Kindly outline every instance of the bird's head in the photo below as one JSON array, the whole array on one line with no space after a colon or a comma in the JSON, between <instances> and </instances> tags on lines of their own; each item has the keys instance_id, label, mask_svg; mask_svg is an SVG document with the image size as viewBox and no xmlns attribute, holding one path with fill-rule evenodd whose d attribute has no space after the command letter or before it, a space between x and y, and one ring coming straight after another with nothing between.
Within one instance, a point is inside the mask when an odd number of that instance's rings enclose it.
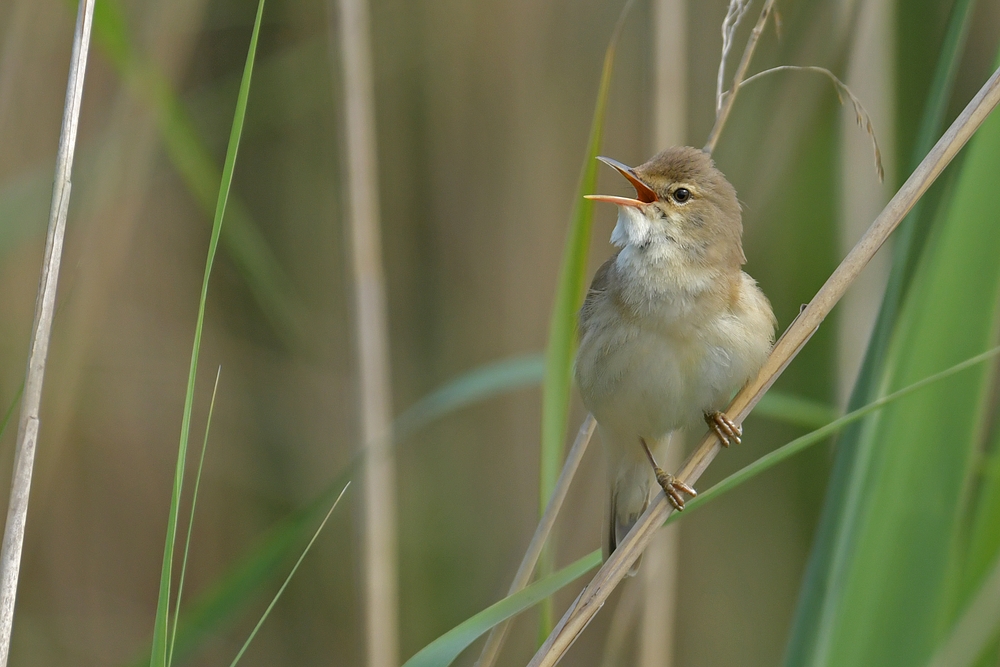
<instances>
[{"instance_id":1,"label":"bird's head","mask_svg":"<svg viewBox=\"0 0 1000 667\"><path fill-rule=\"evenodd\" d=\"M679 260L706 268L737 270L745 261L741 244L742 227L740 206L734 188L716 167L708 154L701 150L689 147L675 147L666 149L638 167L632 168L609 158L597 158L620 172L636 189L636 198L606 195L587 195L589 199L617 204L620 216L611 238L612 244Z\"/></svg>"}]
</instances>

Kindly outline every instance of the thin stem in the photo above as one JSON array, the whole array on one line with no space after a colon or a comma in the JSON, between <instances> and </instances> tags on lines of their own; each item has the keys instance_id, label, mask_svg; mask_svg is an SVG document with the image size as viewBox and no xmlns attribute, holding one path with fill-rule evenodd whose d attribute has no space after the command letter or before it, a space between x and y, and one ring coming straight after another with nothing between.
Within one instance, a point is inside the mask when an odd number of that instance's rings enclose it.
<instances>
[{"instance_id":1,"label":"thin stem","mask_svg":"<svg viewBox=\"0 0 1000 667\"><path fill-rule=\"evenodd\" d=\"M743 55L735 73L730 93L725 96L717 112L715 123L710 133L704 149L708 154L713 152L730 113L741 84L746 75L753 54L768 19L772 12L776 0L766 0L759 17L745 48Z\"/></svg>"},{"instance_id":2,"label":"thin stem","mask_svg":"<svg viewBox=\"0 0 1000 667\"><path fill-rule=\"evenodd\" d=\"M54 315L56 294L71 187L71 178L95 0L83 0L78 8L62 125L56 162L56 168L41 278L36 302L33 329L20 416L8 513L0 557L0 667L7 667L12 625L35 451L38 433L41 395Z\"/></svg>"},{"instance_id":3,"label":"thin stem","mask_svg":"<svg viewBox=\"0 0 1000 667\"><path fill-rule=\"evenodd\" d=\"M806 343L895 228L965 144L1000 101L1000 68L991 77L925 157L855 246L775 345L770 356L758 375L737 394L725 413L739 424ZM652 539L654 533L671 513L672 508L661 492L570 609L530 663L529 667L551 667L557 663L591 620ZM685 483L694 484L721 449L721 444L710 431L677 475Z\"/></svg>"},{"instance_id":4,"label":"thin stem","mask_svg":"<svg viewBox=\"0 0 1000 667\"><path fill-rule=\"evenodd\" d=\"M195 479L186 534L181 567L178 583L173 620L170 630L170 638L166 663L167 667L171 667L176 640L183 594L192 536L195 514L210 430L221 372L221 364L218 368L206 422L204 437Z\"/></svg>"},{"instance_id":5,"label":"thin stem","mask_svg":"<svg viewBox=\"0 0 1000 667\"><path fill-rule=\"evenodd\" d=\"M362 442L367 449L391 440L391 388L384 270L382 266L374 93L367 0L338 0L339 38L344 79L347 198L354 286L355 330L359 365L361 429ZM365 625L368 667L395 667L398 663L398 594L396 540L396 477L393 458L384 447L366 460L363 477L365 602Z\"/></svg>"},{"instance_id":6,"label":"thin stem","mask_svg":"<svg viewBox=\"0 0 1000 667\"><path fill-rule=\"evenodd\" d=\"M567 494L569 487L591 439L596 423L594 417L588 413L581 426L575 441L566 459L555 488L509 589L508 596L512 595L523 589L529 583L532 574ZM504 621L491 630L475 667L492 667L498 657L509 628L509 621Z\"/></svg>"}]
</instances>

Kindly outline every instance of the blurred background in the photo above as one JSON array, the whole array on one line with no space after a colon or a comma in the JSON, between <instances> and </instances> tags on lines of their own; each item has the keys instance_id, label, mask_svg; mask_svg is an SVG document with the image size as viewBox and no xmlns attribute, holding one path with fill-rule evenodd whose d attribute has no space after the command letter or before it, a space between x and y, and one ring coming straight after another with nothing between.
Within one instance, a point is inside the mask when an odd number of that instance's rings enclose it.
<instances>
[{"instance_id":1,"label":"blurred background","mask_svg":"<svg viewBox=\"0 0 1000 667\"><path fill-rule=\"evenodd\" d=\"M12 650L13 665L128 665L147 661L185 383L214 201L256 4L231 0L98 0L52 350L50 355ZM602 58L622 3L597 0L377 0L370 5L379 193L393 415L464 372L495 360L544 352L559 266L597 92ZM286 519L324 493L351 462L360 445L358 357L346 193L344 78L334 0L268 0L223 240L210 287L192 440L200 444L216 369L221 374L192 544L185 599L194 603ZM824 77L798 72L775 74L744 89L714 156L744 202L746 268L772 300L781 330L789 324L909 173L919 120L953 6L950 0L779 0L780 31L766 30L750 71L781 64L826 66L847 82L869 110L887 172L883 185L876 177L870 139ZM399 654L402 659L505 594L538 518L540 393L536 383L446 415L401 442L397 456ZM679 524L680 550L673 647L659 664L764 666L782 661L831 466L831 449L824 444L745 485ZM24 373L76 7L60 0L12 0L0 5L0 410L14 402ZM670 142L702 146L713 122L724 1L638 0L626 22L612 81L603 154L636 165ZM241 663L247 665L362 665L365 660L361 488L353 486ZM779 381L776 389L843 410L857 374L889 269L885 250ZM555 562L565 564L599 547L605 498L600 448L590 449L556 528ZM230 661L294 560L294 553L274 567L234 613L221 615L179 657L181 665L218 665ZM986 0L976 3L947 116L951 119L990 75L1000 33L1000 5ZM624 649L607 645L617 606L643 579L632 579L576 643L567 665L634 664L638 613L620 621ZM778 420L750 417L743 445L723 453L699 484L702 489L805 431ZM538 613L518 617L499 665L525 664L536 647ZM597 207L588 277L609 254L614 210ZM0 439L0 493L6 498L16 428L7 428ZM759 8L755 4L738 33L727 82ZM604 169L598 190L623 195L626 184ZM558 614L575 597L580 581L556 596ZM575 396L568 439L585 413ZM457 664L473 664L474 647Z\"/></svg>"}]
</instances>

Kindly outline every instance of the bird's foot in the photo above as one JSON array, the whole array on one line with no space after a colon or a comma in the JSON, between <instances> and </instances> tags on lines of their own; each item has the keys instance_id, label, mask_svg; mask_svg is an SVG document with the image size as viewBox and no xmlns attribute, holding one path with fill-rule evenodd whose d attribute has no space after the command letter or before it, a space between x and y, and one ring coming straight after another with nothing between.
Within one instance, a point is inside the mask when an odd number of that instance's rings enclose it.
<instances>
[{"instance_id":1,"label":"bird's foot","mask_svg":"<svg viewBox=\"0 0 1000 667\"><path fill-rule=\"evenodd\" d=\"M664 491L668 500L675 509L679 511L683 510L685 506L685 500L681 493L683 493L693 497L697 496L697 491L693 488L672 475L665 472L659 467L655 465L654 470L655 476L658 483Z\"/></svg>"},{"instance_id":2,"label":"bird's foot","mask_svg":"<svg viewBox=\"0 0 1000 667\"><path fill-rule=\"evenodd\" d=\"M741 426L728 418L723 412L716 411L714 412L705 414L705 421L719 439L723 446L728 448L732 443L741 444L741 439L743 431Z\"/></svg>"}]
</instances>

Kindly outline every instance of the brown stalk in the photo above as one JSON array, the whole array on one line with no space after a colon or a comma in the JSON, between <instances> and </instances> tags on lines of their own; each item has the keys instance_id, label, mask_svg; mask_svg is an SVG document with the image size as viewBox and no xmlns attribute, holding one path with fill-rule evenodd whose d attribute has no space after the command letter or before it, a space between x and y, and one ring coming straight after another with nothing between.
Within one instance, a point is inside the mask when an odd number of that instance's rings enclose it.
<instances>
[{"instance_id":1,"label":"brown stalk","mask_svg":"<svg viewBox=\"0 0 1000 667\"><path fill-rule=\"evenodd\" d=\"M365 573L365 629L366 659L368 667L395 667L399 664L397 555L396 480L394 461L388 449L376 445L390 441L391 393L384 271L382 267L373 81L367 0L338 0L339 37L344 78L345 127L348 221L354 283L355 331L358 353L362 442L370 453L363 471L363 569Z\"/></svg>"},{"instance_id":2,"label":"brown stalk","mask_svg":"<svg viewBox=\"0 0 1000 667\"><path fill-rule=\"evenodd\" d=\"M990 78L926 156L822 287L780 338L760 373L739 392L725 412L737 424L742 421L808 340L895 228L975 132L1000 101L1000 68ZM673 509L660 492L638 522L569 609L531 661L528 667L551 667L559 661L628 572ZM677 475L688 484L694 484L722 448L715 435L708 433Z\"/></svg>"},{"instance_id":3,"label":"brown stalk","mask_svg":"<svg viewBox=\"0 0 1000 667\"><path fill-rule=\"evenodd\" d=\"M746 76L752 56L769 17L772 12L776 0L766 0L757 22L754 27L734 76L732 86L729 94L725 95L721 105L716 115L716 120L704 149L708 154L713 152L723 128L726 123L741 84Z\"/></svg>"},{"instance_id":4,"label":"brown stalk","mask_svg":"<svg viewBox=\"0 0 1000 667\"><path fill-rule=\"evenodd\" d=\"M59 141L53 190L41 277L36 302L32 334L16 443L13 474L7 518L0 556L0 667L7 665L35 452L40 424L40 402L55 310L55 302L71 188L71 179L94 8L94 0L79 3L61 131Z\"/></svg>"}]
</instances>

